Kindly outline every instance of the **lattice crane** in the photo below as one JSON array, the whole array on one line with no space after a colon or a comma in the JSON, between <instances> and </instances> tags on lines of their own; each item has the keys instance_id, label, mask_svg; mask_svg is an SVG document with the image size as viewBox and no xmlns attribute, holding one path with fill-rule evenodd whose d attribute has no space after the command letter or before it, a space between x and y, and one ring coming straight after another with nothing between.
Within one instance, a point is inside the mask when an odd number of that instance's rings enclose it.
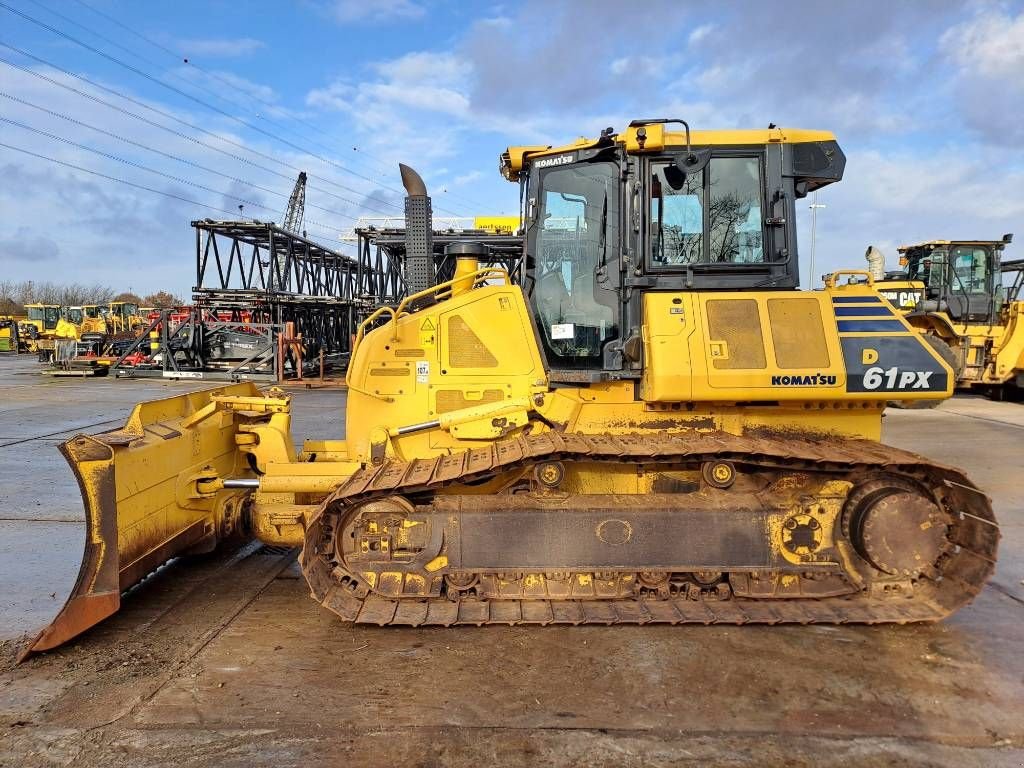
<instances>
[{"instance_id":1,"label":"lattice crane","mask_svg":"<svg viewBox=\"0 0 1024 768\"><path fill-rule=\"evenodd\" d=\"M296 234L302 234L302 229L304 214L305 193L307 176L304 171L299 173L297 180L288 201L284 214L282 228Z\"/></svg>"}]
</instances>

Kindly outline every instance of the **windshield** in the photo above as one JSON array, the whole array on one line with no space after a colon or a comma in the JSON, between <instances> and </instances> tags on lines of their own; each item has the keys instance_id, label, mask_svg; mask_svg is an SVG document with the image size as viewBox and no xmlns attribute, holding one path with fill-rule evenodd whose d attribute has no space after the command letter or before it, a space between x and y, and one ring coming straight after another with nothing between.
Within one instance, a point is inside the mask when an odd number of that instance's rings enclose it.
<instances>
[{"instance_id":1,"label":"windshield","mask_svg":"<svg viewBox=\"0 0 1024 768\"><path fill-rule=\"evenodd\" d=\"M534 210L529 242L534 268L532 299L543 345L551 362L562 368L601 368L603 344L618 337L617 310L617 292L600 286L597 273L611 263L616 270L619 244L619 200L618 167L609 161L557 167L540 171L539 189L530 192Z\"/></svg>"},{"instance_id":2,"label":"windshield","mask_svg":"<svg viewBox=\"0 0 1024 768\"><path fill-rule=\"evenodd\" d=\"M35 320L39 321L43 320L43 309L40 307L27 307L27 315L29 320Z\"/></svg>"}]
</instances>

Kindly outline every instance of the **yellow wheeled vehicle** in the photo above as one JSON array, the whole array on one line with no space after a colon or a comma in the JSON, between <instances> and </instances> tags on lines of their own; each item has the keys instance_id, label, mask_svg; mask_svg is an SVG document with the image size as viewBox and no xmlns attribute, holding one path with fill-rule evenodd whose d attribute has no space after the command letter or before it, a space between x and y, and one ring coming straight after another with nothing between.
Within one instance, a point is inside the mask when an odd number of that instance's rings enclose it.
<instances>
[{"instance_id":1,"label":"yellow wheeled vehicle","mask_svg":"<svg viewBox=\"0 0 1024 768\"><path fill-rule=\"evenodd\" d=\"M1023 261L1003 262L1002 253L1013 237L1009 234L998 240L936 240L899 247L902 271L885 273L884 279L875 285L884 297L906 314L908 320L953 366L958 387L983 389L997 396L1024 387L1024 297L1019 296ZM1017 275L1008 285L1004 285L1004 275Z\"/></svg>"},{"instance_id":2,"label":"yellow wheeled vehicle","mask_svg":"<svg viewBox=\"0 0 1024 768\"><path fill-rule=\"evenodd\" d=\"M971 600L992 573L999 534L988 499L960 472L879 443L882 410L888 398L943 399L952 392L952 370L870 286L828 283L824 291L799 292L795 200L841 178L846 158L830 132L783 129L691 133L679 120L647 120L563 147L510 147L501 160L505 177L522 185L527 281L520 287L487 261L486 248L458 243L455 279L433 286L430 205L422 180L405 166L408 298L372 314L359 328L349 369L345 439L291 443L289 396L240 384L139 404L121 430L71 439L62 446L84 493L89 530L79 581L59 617L31 644L31 651L52 648L118 609L121 592L175 554L208 550L230 535L254 536L270 544L302 546L301 566L315 599L345 620L374 625L898 622L937 621Z\"/></svg>"}]
</instances>

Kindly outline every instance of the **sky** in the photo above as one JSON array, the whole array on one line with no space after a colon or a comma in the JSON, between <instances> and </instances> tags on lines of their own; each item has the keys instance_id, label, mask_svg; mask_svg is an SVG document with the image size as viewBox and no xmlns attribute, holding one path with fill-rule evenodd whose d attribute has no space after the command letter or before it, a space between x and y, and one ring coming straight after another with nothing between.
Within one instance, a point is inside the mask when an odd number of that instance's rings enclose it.
<instances>
[{"instance_id":1,"label":"sky","mask_svg":"<svg viewBox=\"0 0 1024 768\"><path fill-rule=\"evenodd\" d=\"M342 237L359 217L401 216L400 161L420 170L433 197L435 216L516 214L518 189L498 175L498 156L509 144L561 144L640 117L683 117L694 129L785 126L833 130L848 158L844 180L819 192L815 276L842 267L863 267L866 246L876 244L896 268L896 244L931 239L997 239L1007 232L1024 232L1024 2L880 2L647 0L634 12L624 2L552 0L500 4L439 0L282 0L242 3L217 0L0 0L0 279L100 283L145 294L162 289L187 297L195 280L193 219L246 217L280 221L297 172L307 171L307 235L331 247L352 251ZM798 203L803 283L808 284L810 198Z\"/></svg>"}]
</instances>

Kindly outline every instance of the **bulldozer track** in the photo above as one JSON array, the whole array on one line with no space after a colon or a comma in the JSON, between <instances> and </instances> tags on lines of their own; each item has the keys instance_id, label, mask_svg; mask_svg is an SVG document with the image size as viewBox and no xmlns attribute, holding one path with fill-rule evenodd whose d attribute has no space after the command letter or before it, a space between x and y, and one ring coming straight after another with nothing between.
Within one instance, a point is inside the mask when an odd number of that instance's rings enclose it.
<instances>
[{"instance_id":1,"label":"bulldozer track","mask_svg":"<svg viewBox=\"0 0 1024 768\"><path fill-rule=\"evenodd\" d=\"M430 459L390 460L360 470L324 500L307 529L302 566L315 598L344 619L363 624L421 626L551 624L649 624L909 623L940 620L971 600L982 588L994 569L999 533L989 499L958 470L930 462L918 455L864 439L811 436L804 433L751 433L741 436L720 432L608 435L546 432L499 441L481 448ZM367 501L394 495L428 494L457 483L475 482L494 475L552 460L642 463L667 462L696 466L708 461L730 460L738 467L847 476L854 472L869 479L873 473L896 474L927 487L952 521L947 537L951 546L935 561L933 574L916 578L911 593L889 594L866 587L853 594L833 597L753 598L730 596L726 599L684 597L580 600L558 599L481 599L449 596L389 598L373 592L349 578L332 558L324 515L342 514Z\"/></svg>"}]
</instances>

